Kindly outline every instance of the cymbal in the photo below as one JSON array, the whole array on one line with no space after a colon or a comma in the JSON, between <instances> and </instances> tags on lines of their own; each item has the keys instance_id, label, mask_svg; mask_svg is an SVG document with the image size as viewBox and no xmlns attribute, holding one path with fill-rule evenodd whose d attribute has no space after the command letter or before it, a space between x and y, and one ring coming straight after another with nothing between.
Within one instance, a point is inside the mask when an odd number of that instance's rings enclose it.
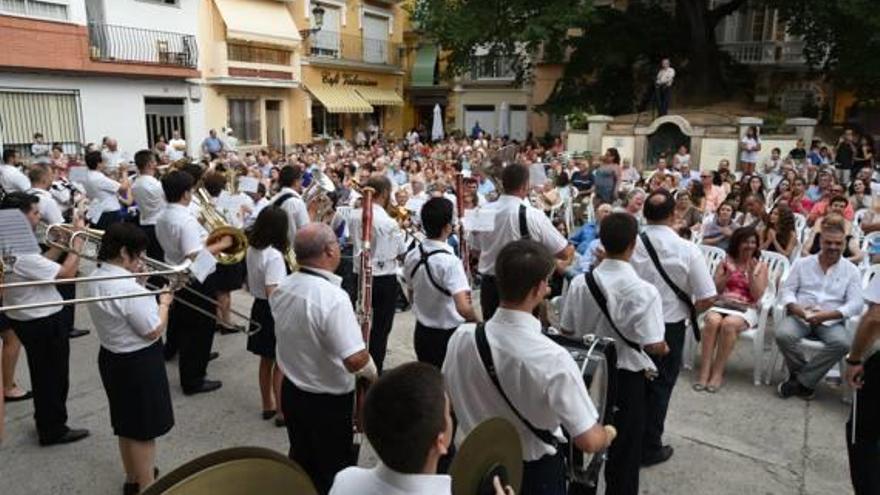
<instances>
[{"instance_id":1,"label":"cymbal","mask_svg":"<svg viewBox=\"0 0 880 495\"><path fill-rule=\"evenodd\" d=\"M502 418L492 418L478 425L465 439L460 449L456 453L450 469L453 495L482 495L486 493L494 493L494 491L484 492L487 483L490 488L494 474L502 473L502 482L511 486L516 493L520 490L523 466L521 441L515 427L508 421Z\"/></svg>"}]
</instances>

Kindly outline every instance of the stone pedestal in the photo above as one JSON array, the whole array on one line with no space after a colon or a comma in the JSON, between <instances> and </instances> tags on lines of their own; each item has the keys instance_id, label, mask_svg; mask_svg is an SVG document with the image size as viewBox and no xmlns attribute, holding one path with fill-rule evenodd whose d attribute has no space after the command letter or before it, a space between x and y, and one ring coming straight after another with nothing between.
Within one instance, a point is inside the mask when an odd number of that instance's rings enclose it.
<instances>
[{"instance_id":1,"label":"stone pedestal","mask_svg":"<svg viewBox=\"0 0 880 495\"><path fill-rule=\"evenodd\" d=\"M602 115L592 115L587 118L588 124L589 139L588 150L593 157L600 155L605 151L602 148L602 140L609 123L613 121L613 117Z\"/></svg>"},{"instance_id":2,"label":"stone pedestal","mask_svg":"<svg viewBox=\"0 0 880 495\"><path fill-rule=\"evenodd\" d=\"M804 141L806 149L809 150L814 136L815 127L818 123L816 119L810 118L791 118L786 120L785 124L795 128L795 132L798 138Z\"/></svg>"}]
</instances>

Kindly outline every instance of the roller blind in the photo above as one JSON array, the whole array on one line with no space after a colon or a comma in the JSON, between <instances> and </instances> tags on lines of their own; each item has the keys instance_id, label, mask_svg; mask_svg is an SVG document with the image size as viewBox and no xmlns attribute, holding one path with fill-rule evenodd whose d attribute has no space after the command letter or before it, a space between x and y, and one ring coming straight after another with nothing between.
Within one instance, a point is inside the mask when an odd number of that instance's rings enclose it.
<instances>
[{"instance_id":1,"label":"roller blind","mask_svg":"<svg viewBox=\"0 0 880 495\"><path fill-rule=\"evenodd\" d=\"M81 133L78 95L74 92L28 92L0 90L0 130L3 142L10 144L26 144L32 142L34 133L39 132L44 135L46 142L63 142L67 143L82 142Z\"/></svg>"}]
</instances>

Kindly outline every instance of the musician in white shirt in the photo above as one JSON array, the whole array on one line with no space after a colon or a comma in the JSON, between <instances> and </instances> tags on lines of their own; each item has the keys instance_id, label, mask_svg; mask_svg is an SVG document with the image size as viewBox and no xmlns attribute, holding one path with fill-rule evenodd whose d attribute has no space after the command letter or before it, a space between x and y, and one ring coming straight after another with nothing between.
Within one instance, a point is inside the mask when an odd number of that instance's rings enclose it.
<instances>
[{"instance_id":1,"label":"musician in white shirt","mask_svg":"<svg viewBox=\"0 0 880 495\"><path fill-rule=\"evenodd\" d=\"M17 164L18 154L16 150L8 148L3 150L3 163L0 167L0 185L5 193L18 192L27 192L31 187L30 180L20 169Z\"/></svg>"},{"instance_id":2,"label":"musician in white shirt","mask_svg":"<svg viewBox=\"0 0 880 495\"><path fill-rule=\"evenodd\" d=\"M309 222L309 213L306 205L303 201L299 191L301 189L302 173L302 169L297 166L286 166L279 172L278 182L280 189L277 194L269 200L269 204L278 206L288 213L289 217L289 239L292 244L297 230Z\"/></svg>"},{"instance_id":3,"label":"musician in white shirt","mask_svg":"<svg viewBox=\"0 0 880 495\"><path fill-rule=\"evenodd\" d=\"M305 225L298 232L293 245L300 270L284 279L268 297L276 330L276 361L284 375L281 400L290 444L289 457L300 464L313 481L319 493L326 494L337 472L354 464L352 418L354 403L355 378L360 376L375 382L376 367L367 350L347 293L340 288L341 278L333 273L339 265L341 253L337 238L329 226L319 223Z\"/></svg>"},{"instance_id":4,"label":"musician in white shirt","mask_svg":"<svg viewBox=\"0 0 880 495\"><path fill-rule=\"evenodd\" d=\"M573 257L574 249L543 212L526 203L529 192L529 169L524 165L515 163L503 168L502 181L504 192L492 206L496 211L493 231L481 234L479 242L482 248L478 268L482 276L480 302L484 321L490 319L499 303L497 285L495 279L495 261L499 253L508 243L520 239L532 239L544 245L557 259L557 270L562 274Z\"/></svg>"},{"instance_id":5,"label":"musician in white shirt","mask_svg":"<svg viewBox=\"0 0 880 495\"><path fill-rule=\"evenodd\" d=\"M647 419L642 456L642 465L650 465L665 462L673 455L674 449L661 441L670 398L680 370L687 322L693 319L690 308L697 314L711 307L717 294L714 280L710 274L701 250L697 245L680 237L672 228L675 222L675 200L669 191L660 189L652 192L645 201L643 213L648 224L644 228L632 257L631 262L637 274L644 280L657 288L661 295L665 327L665 339L671 351L663 357L651 356L658 368L658 376L648 384L648 396ZM658 261L671 281L691 301L690 305L683 302L666 282L652 259L645 243L646 238L657 255Z\"/></svg>"},{"instance_id":6,"label":"musician in white shirt","mask_svg":"<svg viewBox=\"0 0 880 495\"><path fill-rule=\"evenodd\" d=\"M181 138L180 131L172 131L172 139L168 142L167 151L168 159L173 162L185 157L187 145L185 140Z\"/></svg>"},{"instance_id":7,"label":"musician in white shirt","mask_svg":"<svg viewBox=\"0 0 880 495\"><path fill-rule=\"evenodd\" d=\"M664 325L661 299L658 289L638 277L629 260L635 249L639 223L628 213L612 213L603 220L599 234L605 253L604 260L592 271L576 278L572 281L564 303L561 320L563 333L579 340L585 335L594 333L615 339L617 354L617 401L613 424L620 434L609 450L608 462L605 467L606 494L638 494L642 445L646 416L648 373L655 373L657 368L647 353L661 357L670 351L664 340ZM593 293L595 288L605 300L607 315ZM589 276L596 283L593 289L587 281Z\"/></svg>"},{"instance_id":8,"label":"musician in white shirt","mask_svg":"<svg viewBox=\"0 0 880 495\"><path fill-rule=\"evenodd\" d=\"M491 380L481 356L477 339L482 333L482 325L460 327L450 340L443 371L463 438L485 419L502 417L512 422L518 431L522 442L524 467L521 494L561 495L566 493L565 464L558 443L564 441L563 428L577 447L584 452L597 452L607 447L616 434L612 427L604 427L598 423L598 414L588 395L581 373L570 353L541 333L541 323L531 314L549 292L548 280L556 268L553 256L544 246L530 240L519 240L508 244L499 253L495 264L501 303L497 311L484 327L486 347L496 371L498 386Z\"/></svg>"},{"instance_id":9,"label":"musician in white shirt","mask_svg":"<svg viewBox=\"0 0 880 495\"><path fill-rule=\"evenodd\" d=\"M86 164L89 170L85 184L86 195L90 200L87 217L92 226L100 230L105 230L113 223L123 220L122 207L118 196L127 192L130 187L127 177L123 178L122 182L118 182L106 176L104 172L106 167L100 152L94 151L86 154L85 158Z\"/></svg>"},{"instance_id":10,"label":"musician in white shirt","mask_svg":"<svg viewBox=\"0 0 880 495\"><path fill-rule=\"evenodd\" d=\"M188 260L193 262L190 268L192 275L188 288L207 297L213 296L213 290L206 283L207 277L216 270L216 255L233 246L233 240L228 234L211 240L189 209L194 181L193 177L186 172L174 171L163 178L162 185L168 204L157 220L156 227L157 238L165 254L165 262L177 266ZM214 391L222 386L221 381L206 380L206 372L216 326L214 319L183 304L176 300L171 309L169 331L166 337L165 357L173 356L179 346L180 351L179 362L180 381L184 394L189 395ZM215 304L187 291L180 291L178 297L210 314L214 314Z\"/></svg>"},{"instance_id":11,"label":"musician in white shirt","mask_svg":"<svg viewBox=\"0 0 880 495\"><path fill-rule=\"evenodd\" d=\"M164 254L156 237L155 226L159 216L167 205L160 181L155 177L158 165L155 154L149 150L142 150L135 153L134 160L139 173L132 186L132 195L137 205L139 215L138 219L140 227L148 237L147 256L153 259L164 260Z\"/></svg>"},{"instance_id":12,"label":"musician in white shirt","mask_svg":"<svg viewBox=\"0 0 880 495\"><path fill-rule=\"evenodd\" d=\"M391 182L386 176L377 174L371 177L365 186L374 189L372 201L372 251L371 255L372 277L372 323L370 335L369 350L381 374L386 352L388 337L391 331L395 314L397 297L400 289L397 279L398 258L406 252L406 243L405 236L397 221L391 218L386 210L390 202ZM348 225L354 248L354 273L360 278L360 259L362 255L363 209L359 208L352 211Z\"/></svg>"},{"instance_id":13,"label":"musician in white shirt","mask_svg":"<svg viewBox=\"0 0 880 495\"><path fill-rule=\"evenodd\" d=\"M471 301L470 285L461 260L454 253L447 240L452 231L453 204L447 198L433 198L424 203L421 209L421 223L427 238L407 254L404 264L404 276L409 290L416 322L414 334L414 348L418 360L441 367L445 358L448 341L457 327L466 321L479 321Z\"/></svg>"},{"instance_id":14,"label":"musician in white shirt","mask_svg":"<svg viewBox=\"0 0 880 495\"><path fill-rule=\"evenodd\" d=\"M90 435L87 429L69 429L66 405L69 382L69 330L64 324L60 315L63 306L51 305L38 308L11 310L6 312L12 327L25 349L34 398L34 415L40 445L44 446L78 441ZM47 281L75 277L78 269L79 257L71 251L61 265L55 261L63 254L58 248L50 248L43 254L27 254L18 256L11 269L7 269L7 282L38 281ZM60 303L63 299L53 284L28 287L4 289L4 305L13 306L34 303ZM23 192L8 193L2 203L2 209L18 209L24 213L33 230L41 221L37 197ZM77 240L76 250L81 248L81 241ZM75 227L81 227L81 222L77 222Z\"/></svg>"}]
</instances>

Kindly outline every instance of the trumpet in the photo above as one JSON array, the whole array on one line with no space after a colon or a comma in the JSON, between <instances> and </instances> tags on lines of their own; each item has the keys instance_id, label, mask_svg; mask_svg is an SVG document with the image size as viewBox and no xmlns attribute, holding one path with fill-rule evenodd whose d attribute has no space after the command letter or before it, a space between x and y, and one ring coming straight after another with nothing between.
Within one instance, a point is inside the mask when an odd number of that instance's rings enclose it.
<instances>
[{"instance_id":1,"label":"trumpet","mask_svg":"<svg viewBox=\"0 0 880 495\"><path fill-rule=\"evenodd\" d=\"M170 265L151 258L143 258L142 263L145 271L132 274L100 276L87 276L64 279L27 281L7 283L0 283L0 291L8 289L71 283L82 283L131 278L162 277L169 281L168 285L161 287L147 284L148 291L118 294L111 297L103 296L76 298L59 302L42 302L0 307L0 313L12 310L34 309L43 307L96 302L106 300L134 298L180 291L185 291L216 306L217 301L190 288L187 284L191 275L189 268L192 263L188 260L179 265ZM94 262L100 262L97 257L104 232L96 229L78 229L69 224L54 224L46 226L45 244ZM251 335L261 330L261 325L235 309L230 309L231 313L248 324L249 330L246 334ZM188 307L216 321L218 316L176 296L175 302ZM7 270L14 263L14 259L4 258L0 265Z\"/></svg>"},{"instance_id":2,"label":"trumpet","mask_svg":"<svg viewBox=\"0 0 880 495\"><path fill-rule=\"evenodd\" d=\"M234 240L231 246L218 255L218 263L225 265L232 265L241 262L246 255L248 244L246 235L243 230L228 225L227 220L215 208L205 188L199 188L193 198L200 210L199 221L205 229L210 232L205 244L211 244L223 236L229 236Z\"/></svg>"}]
</instances>

